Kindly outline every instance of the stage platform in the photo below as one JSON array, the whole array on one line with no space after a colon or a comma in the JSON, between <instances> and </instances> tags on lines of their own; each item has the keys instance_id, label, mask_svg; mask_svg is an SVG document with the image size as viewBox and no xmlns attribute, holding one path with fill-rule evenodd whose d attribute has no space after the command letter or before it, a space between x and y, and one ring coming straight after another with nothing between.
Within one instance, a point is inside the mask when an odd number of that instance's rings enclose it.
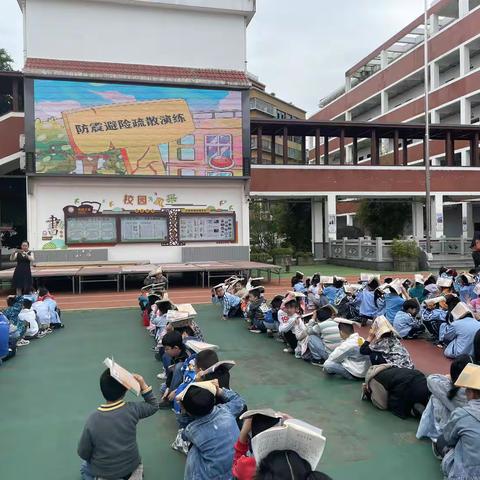
<instances>
[{"instance_id":1,"label":"stage platform","mask_svg":"<svg viewBox=\"0 0 480 480\"><path fill-rule=\"evenodd\" d=\"M126 284L128 276L144 276L161 265L143 263L135 265L131 262L121 263L110 262L90 262L71 263L63 262L57 265L51 263L47 265L39 264L32 267L32 276L38 285L42 284L46 278L67 278L71 281L72 293L82 293L83 288L86 284L95 283L112 283L118 292L122 289L126 291ZM253 272L258 276L265 275L268 282L272 281L272 275L277 275L280 283L281 266L248 261L234 261L224 262L210 261L208 262L173 263L161 264L163 271L168 280L170 274L195 273L199 283L203 288L210 287L212 279L217 283L230 275L239 275L252 276ZM14 268L0 271L0 281L12 280Z\"/></svg>"}]
</instances>

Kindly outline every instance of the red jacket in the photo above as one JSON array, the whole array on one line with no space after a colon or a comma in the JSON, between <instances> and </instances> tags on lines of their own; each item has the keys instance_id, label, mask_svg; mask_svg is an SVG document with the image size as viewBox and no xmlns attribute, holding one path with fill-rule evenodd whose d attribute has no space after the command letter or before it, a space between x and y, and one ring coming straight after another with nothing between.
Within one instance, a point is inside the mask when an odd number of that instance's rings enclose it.
<instances>
[{"instance_id":1,"label":"red jacket","mask_svg":"<svg viewBox=\"0 0 480 480\"><path fill-rule=\"evenodd\" d=\"M244 444L238 439L234 447L235 451L234 455L232 471L233 477L239 480L253 480L256 470L256 461L254 457L247 457L246 454L248 451L248 444Z\"/></svg>"}]
</instances>

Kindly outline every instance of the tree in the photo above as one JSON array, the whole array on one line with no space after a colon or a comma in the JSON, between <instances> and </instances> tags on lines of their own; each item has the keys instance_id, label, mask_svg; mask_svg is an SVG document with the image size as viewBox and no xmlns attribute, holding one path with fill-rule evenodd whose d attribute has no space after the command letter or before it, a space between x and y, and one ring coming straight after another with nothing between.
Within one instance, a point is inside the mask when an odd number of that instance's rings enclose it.
<instances>
[{"instance_id":1,"label":"tree","mask_svg":"<svg viewBox=\"0 0 480 480\"><path fill-rule=\"evenodd\" d=\"M0 71L13 71L13 60L4 48L0 48Z\"/></svg>"},{"instance_id":2,"label":"tree","mask_svg":"<svg viewBox=\"0 0 480 480\"><path fill-rule=\"evenodd\" d=\"M372 237L381 237L385 239L393 239L402 235L406 224L411 216L411 205L406 202L385 202L366 200L362 200L357 213L357 220L362 227L369 232Z\"/></svg>"},{"instance_id":3,"label":"tree","mask_svg":"<svg viewBox=\"0 0 480 480\"><path fill-rule=\"evenodd\" d=\"M0 48L0 71L14 71L12 66L13 60L4 48ZM12 99L11 95L7 94L0 94L0 116L12 110Z\"/></svg>"}]
</instances>

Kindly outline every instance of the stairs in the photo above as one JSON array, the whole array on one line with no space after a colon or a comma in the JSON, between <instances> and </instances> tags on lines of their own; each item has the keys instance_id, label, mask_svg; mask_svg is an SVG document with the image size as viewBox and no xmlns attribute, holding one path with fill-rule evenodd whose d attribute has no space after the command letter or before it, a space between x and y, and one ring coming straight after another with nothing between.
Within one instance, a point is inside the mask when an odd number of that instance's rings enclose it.
<instances>
[{"instance_id":1,"label":"stairs","mask_svg":"<svg viewBox=\"0 0 480 480\"><path fill-rule=\"evenodd\" d=\"M442 266L449 268L454 268L458 271L467 271L475 266L470 255L461 255L453 254L435 255L434 253L433 258L434 259L429 261L429 269L433 271L437 271Z\"/></svg>"}]
</instances>

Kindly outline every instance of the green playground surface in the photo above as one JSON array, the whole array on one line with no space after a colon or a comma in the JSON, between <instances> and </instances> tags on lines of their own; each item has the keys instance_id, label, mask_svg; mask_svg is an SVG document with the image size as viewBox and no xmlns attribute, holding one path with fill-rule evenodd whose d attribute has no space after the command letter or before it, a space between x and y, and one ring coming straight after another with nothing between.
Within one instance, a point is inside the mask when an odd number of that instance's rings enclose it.
<instances>
[{"instance_id":1,"label":"green playground surface","mask_svg":"<svg viewBox=\"0 0 480 480\"><path fill-rule=\"evenodd\" d=\"M29 480L39 479L60 480L78 480L80 459L76 455L77 442L87 415L102 402L98 381L103 359L110 354L127 368L142 374L158 390L159 383L155 376L160 371L160 363L156 362L151 351L152 341L141 326L138 311L134 309L80 311L63 314L66 328L21 348L17 357L0 367L0 393L2 412L0 447L2 453L1 478ZM360 401L360 383L325 377L321 370L282 352L281 344L262 335L253 335L246 331L242 320L221 321L216 306L200 305L197 309L199 322L209 342L219 345L221 358L235 360L238 364L232 371L232 388L241 393L250 408L269 406L322 427L327 438L327 445L319 469L331 475L334 480L366 480L441 479L440 464L431 454L430 443L415 439L417 421L398 419L390 413L377 410L369 403ZM174 417L171 411L162 411L139 424L138 438L145 469L145 479L182 479L185 457L169 447L177 432ZM130 392L127 399L135 400Z\"/></svg>"}]
</instances>

